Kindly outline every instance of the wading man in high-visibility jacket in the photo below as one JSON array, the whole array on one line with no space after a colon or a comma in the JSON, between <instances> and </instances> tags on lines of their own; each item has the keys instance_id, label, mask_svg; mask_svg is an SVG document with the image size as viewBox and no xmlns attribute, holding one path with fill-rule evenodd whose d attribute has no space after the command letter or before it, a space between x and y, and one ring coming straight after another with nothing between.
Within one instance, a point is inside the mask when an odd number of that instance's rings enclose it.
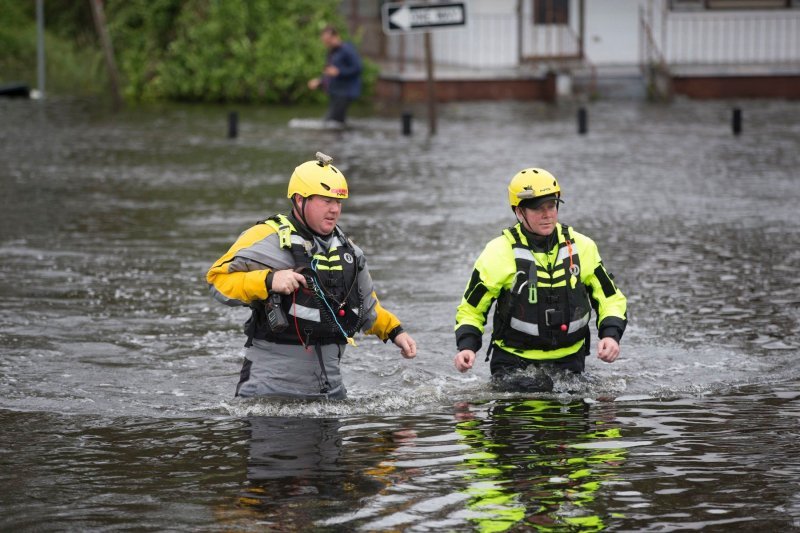
<instances>
[{"instance_id":1,"label":"wading man in high-visibility jacket","mask_svg":"<svg viewBox=\"0 0 800 533\"><path fill-rule=\"evenodd\" d=\"M297 167L290 179L287 194L292 206L291 214L273 216L244 231L226 254L216 261L206 275L213 298L231 306L250 306L252 313L245 326L247 352L236 393L240 397L272 396L308 399L345 399L347 390L341 380L340 361L347 345L355 345L353 335L359 331L378 336L383 342L390 340L399 347L403 358L416 357L416 342L404 331L398 318L381 306L376 295L363 251L352 242L337 225L343 202L349 195L346 179L325 154L317 153L317 161L309 161Z\"/></svg>"},{"instance_id":2,"label":"wading man in high-visibility jacket","mask_svg":"<svg viewBox=\"0 0 800 533\"><path fill-rule=\"evenodd\" d=\"M509 203L517 219L517 224L504 230L502 235L489 242L476 261L472 275L457 311L455 332L458 351L454 361L457 369L463 373L472 368L481 345L484 328L492 303L496 301L492 336L488 352L493 382L501 389L553 386L551 381L516 379L522 370L532 366L559 369L575 373L583 372L590 349L589 319L594 308L599 338L597 356L605 362L614 362L620 354L619 343L627 324L626 299L603 264L594 240L557 221L562 192L557 180L550 172L540 168L527 168L515 174L508 187Z\"/></svg>"}]
</instances>

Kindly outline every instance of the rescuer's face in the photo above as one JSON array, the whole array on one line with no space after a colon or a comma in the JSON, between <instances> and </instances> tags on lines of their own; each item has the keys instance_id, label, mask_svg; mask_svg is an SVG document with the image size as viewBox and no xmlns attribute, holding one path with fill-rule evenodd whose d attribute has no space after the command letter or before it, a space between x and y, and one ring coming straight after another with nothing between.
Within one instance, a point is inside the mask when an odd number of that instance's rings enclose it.
<instances>
[{"instance_id":1,"label":"rescuer's face","mask_svg":"<svg viewBox=\"0 0 800 533\"><path fill-rule=\"evenodd\" d=\"M542 236L548 236L554 231L558 218L557 200L552 200L543 203L535 208L531 208L517 207L517 215L519 219L528 230L535 234Z\"/></svg>"},{"instance_id":2,"label":"rescuer's face","mask_svg":"<svg viewBox=\"0 0 800 533\"><path fill-rule=\"evenodd\" d=\"M340 199L333 198L317 195L312 195L307 200L304 213L306 222L309 228L313 231L321 235L329 235L334 229L341 214L342 204Z\"/></svg>"}]
</instances>

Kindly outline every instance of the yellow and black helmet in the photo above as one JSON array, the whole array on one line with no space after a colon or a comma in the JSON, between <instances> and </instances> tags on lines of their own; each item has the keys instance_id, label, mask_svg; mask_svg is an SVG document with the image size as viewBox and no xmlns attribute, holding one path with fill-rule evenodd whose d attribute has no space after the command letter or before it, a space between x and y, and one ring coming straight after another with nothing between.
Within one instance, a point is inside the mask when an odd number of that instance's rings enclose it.
<instances>
[{"instance_id":1,"label":"yellow and black helmet","mask_svg":"<svg viewBox=\"0 0 800 533\"><path fill-rule=\"evenodd\" d=\"M316 160L306 162L296 167L289 181L287 197L292 198L294 194L298 194L305 198L314 195L325 196L340 199L348 199L348 185L344 176L332 163L332 158L320 152L316 152Z\"/></svg>"},{"instance_id":2,"label":"yellow and black helmet","mask_svg":"<svg viewBox=\"0 0 800 533\"><path fill-rule=\"evenodd\" d=\"M554 199L558 202L563 202L560 198L561 190L557 180L551 173L546 170L539 168L527 168L518 172L512 179L508 187L508 196L510 205L512 209L525 201L524 207L535 207L546 200ZM534 202L527 202L527 200L534 200Z\"/></svg>"}]
</instances>

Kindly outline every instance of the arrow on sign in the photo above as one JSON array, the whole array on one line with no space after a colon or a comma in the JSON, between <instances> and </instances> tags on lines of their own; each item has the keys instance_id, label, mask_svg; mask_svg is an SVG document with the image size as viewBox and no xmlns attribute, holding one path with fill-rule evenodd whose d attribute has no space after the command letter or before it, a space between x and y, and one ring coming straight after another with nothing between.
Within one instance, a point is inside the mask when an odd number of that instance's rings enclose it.
<instances>
[{"instance_id":1,"label":"arrow on sign","mask_svg":"<svg viewBox=\"0 0 800 533\"><path fill-rule=\"evenodd\" d=\"M393 25L405 31L409 30L411 27L411 11L409 7L404 5L389 16L390 25Z\"/></svg>"}]
</instances>

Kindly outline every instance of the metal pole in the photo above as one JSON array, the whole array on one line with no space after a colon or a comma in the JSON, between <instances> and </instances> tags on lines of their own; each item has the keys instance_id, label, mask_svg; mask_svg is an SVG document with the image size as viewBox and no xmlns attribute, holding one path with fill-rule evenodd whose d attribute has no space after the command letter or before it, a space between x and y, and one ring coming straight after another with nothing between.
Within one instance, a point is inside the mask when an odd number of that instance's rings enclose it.
<instances>
[{"instance_id":1,"label":"metal pole","mask_svg":"<svg viewBox=\"0 0 800 533\"><path fill-rule=\"evenodd\" d=\"M739 135L742 131L742 112L740 108L734 108L732 115L732 130L734 135Z\"/></svg>"},{"instance_id":2,"label":"metal pole","mask_svg":"<svg viewBox=\"0 0 800 533\"><path fill-rule=\"evenodd\" d=\"M37 69L39 97L43 99L45 96L45 61L44 38L44 9L43 0L36 0L37 32Z\"/></svg>"},{"instance_id":3,"label":"metal pole","mask_svg":"<svg viewBox=\"0 0 800 533\"><path fill-rule=\"evenodd\" d=\"M402 113L402 131L403 135L408 136L412 135L412 120L413 116L411 112L406 111Z\"/></svg>"},{"instance_id":4,"label":"metal pole","mask_svg":"<svg viewBox=\"0 0 800 533\"><path fill-rule=\"evenodd\" d=\"M232 139L238 137L238 113L234 111L230 111L228 115L228 138Z\"/></svg>"},{"instance_id":5,"label":"metal pole","mask_svg":"<svg viewBox=\"0 0 800 533\"><path fill-rule=\"evenodd\" d=\"M668 11L666 2L662 3L661 18L661 41L660 46L661 54L665 61L665 63L668 59L667 42L667 15Z\"/></svg>"},{"instance_id":6,"label":"metal pole","mask_svg":"<svg viewBox=\"0 0 800 533\"><path fill-rule=\"evenodd\" d=\"M516 12L517 20L517 63L521 66L524 52L523 45L523 0L517 0Z\"/></svg>"},{"instance_id":7,"label":"metal pole","mask_svg":"<svg viewBox=\"0 0 800 533\"><path fill-rule=\"evenodd\" d=\"M588 133L588 117L586 109L582 106L578 111L578 133L582 135Z\"/></svg>"},{"instance_id":8,"label":"metal pole","mask_svg":"<svg viewBox=\"0 0 800 533\"><path fill-rule=\"evenodd\" d=\"M584 0L579 0L579 43L578 41L579 48L579 55L581 59L584 59L585 48L585 5Z\"/></svg>"},{"instance_id":9,"label":"metal pole","mask_svg":"<svg viewBox=\"0 0 800 533\"><path fill-rule=\"evenodd\" d=\"M429 129L430 135L435 135L437 130L436 103L436 93L434 75L433 59L432 54L432 42L431 32L427 31L424 35L424 41L425 57L427 77L427 90Z\"/></svg>"}]
</instances>

